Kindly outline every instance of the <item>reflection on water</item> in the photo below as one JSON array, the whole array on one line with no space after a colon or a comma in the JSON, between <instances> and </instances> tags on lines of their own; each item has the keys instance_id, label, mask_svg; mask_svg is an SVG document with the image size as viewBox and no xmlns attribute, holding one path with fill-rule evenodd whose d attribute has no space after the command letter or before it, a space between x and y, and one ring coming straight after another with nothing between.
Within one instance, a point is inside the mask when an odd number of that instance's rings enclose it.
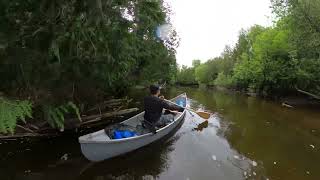
<instances>
[{"instance_id":1,"label":"reflection on water","mask_svg":"<svg viewBox=\"0 0 320 180\"><path fill-rule=\"evenodd\" d=\"M192 98L203 104L203 106L217 113L221 120L221 127L218 131L218 135L225 138L233 149L244 156L257 162L259 167L264 167L260 171L271 179L320 179L320 173L318 169L318 164L320 161L320 112L307 109L291 109L283 108L280 104L251 97L244 96L234 93L226 93L208 90L192 90L187 94Z\"/></svg>"},{"instance_id":2,"label":"reflection on water","mask_svg":"<svg viewBox=\"0 0 320 180\"><path fill-rule=\"evenodd\" d=\"M202 130L208 127L209 123L208 121L205 121L201 123L197 125L198 126L193 129L194 130L198 131L202 131Z\"/></svg>"},{"instance_id":3,"label":"reflection on water","mask_svg":"<svg viewBox=\"0 0 320 180\"><path fill-rule=\"evenodd\" d=\"M219 179L223 180L236 179L288 179L292 180L311 179L320 179L320 173L317 166L320 161L320 112L304 109L286 109L275 103L233 93L228 93L190 88L173 88L165 91L164 93L168 99L182 92L187 92L188 102L193 109L202 109L212 112L211 118L207 122L194 114L187 113L184 122L176 132L158 142L123 156L99 163L91 163L82 157L76 136L67 136L56 139L51 139L34 142L0 142L0 180L25 180L30 179L34 180L51 179L85 180L132 179L173 179L178 180ZM135 98L136 105L141 106L143 97L146 92L142 91L134 91L130 96Z\"/></svg>"}]
</instances>

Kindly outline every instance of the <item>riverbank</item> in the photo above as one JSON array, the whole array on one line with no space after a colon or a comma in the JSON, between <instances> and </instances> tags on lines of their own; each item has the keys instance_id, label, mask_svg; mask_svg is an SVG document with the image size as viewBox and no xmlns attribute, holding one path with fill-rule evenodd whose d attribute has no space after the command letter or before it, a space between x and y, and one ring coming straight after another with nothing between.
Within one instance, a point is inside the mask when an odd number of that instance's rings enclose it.
<instances>
[{"instance_id":1,"label":"riverbank","mask_svg":"<svg viewBox=\"0 0 320 180\"><path fill-rule=\"evenodd\" d=\"M28 119L24 122L18 122L15 128L14 133L0 133L0 140L17 140L23 138L47 138L61 136L67 133L72 133L85 130L86 131L121 121L125 117L129 117L138 111L139 109L130 105L132 99L124 98L122 99L111 99L103 101L99 103L80 112L80 117L68 116L61 122L63 124L62 128L58 128L51 125L49 119L39 120L41 119Z\"/></svg>"},{"instance_id":2,"label":"riverbank","mask_svg":"<svg viewBox=\"0 0 320 180\"><path fill-rule=\"evenodd\" d=\"M248 96L261 98L274 101L280 104L284 107L291 108L302 108L319 109L320 107L320 100L312 96L305 93L299 92L298 90L288 93L286 96L282 95L262 95L258 93L246 91L242 91L235 88L228 88L220 86L216 86L198 85L191 85L179 84L178 87L191 87L206 88L220 91L244 94Z\"/></svg>"},{"instance_id":3,"label":"riverbank","mask_svg":"<svg viewBox=\"0 0 320 180\"><path fill-rule=\"evenodd\" d=\"M313 109L320 108L320 100L316 99L312 97L297 91L288 93L287 95L262 95L257 93L245 91L241 91L234 89L230 89L222 87L212 87L218 90L226 91L230 91L239 92L247 95L248 96L256 97L270 100L274 101L280 104L284 107L291 108L311 108Z\"/></svg>"}]
</instances>

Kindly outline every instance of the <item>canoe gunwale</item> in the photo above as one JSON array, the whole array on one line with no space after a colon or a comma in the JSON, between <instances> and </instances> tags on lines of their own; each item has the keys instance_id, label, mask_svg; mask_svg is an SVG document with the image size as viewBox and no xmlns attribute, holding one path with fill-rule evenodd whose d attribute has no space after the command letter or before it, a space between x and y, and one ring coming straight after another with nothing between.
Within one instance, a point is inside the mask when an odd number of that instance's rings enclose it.
<instances>
[{"instance_id":1,"label":"canoe gunwale","mask_svg":"<svg viewBox=\"0 0 320 180\"><path fill-rule=\"evenodd\" d=\"M156 135L151 132L138 136L128 137L130 138L117 139L103 140L105 141L97 140L88 140L90 136L91 135L95 133L99 134L100 133L104 133L104 130L103 129L96 132L91 133L83 136L79 137L79 143L84 144L113 144L120 143L126 141L132 141L149 136L151 136ZM177 121L179 121L182 119L185 114L187 110L185 109L184 111L180 113L178 117L172 122L166 126L165 126L161 128L156 131L158 133L168 128ZM144 112L144 111L140 113L120 123L120 124L124 124L125 122L142 115ZM181 94L170 100L170 101L180 96L184 95L186 95L186 93L183 93ZM187 97L185 96L186 98L187 100ZM103 132L101 132L102 130Z\"/></svg>"}]
</instances>

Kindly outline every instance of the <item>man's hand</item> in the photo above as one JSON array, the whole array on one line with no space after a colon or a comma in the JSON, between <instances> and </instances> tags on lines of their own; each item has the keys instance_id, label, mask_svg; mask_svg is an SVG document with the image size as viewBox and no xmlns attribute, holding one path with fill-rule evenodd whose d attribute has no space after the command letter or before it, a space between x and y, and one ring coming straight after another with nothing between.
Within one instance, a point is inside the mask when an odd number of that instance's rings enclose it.
<instances>
[{"instance_id":1,"label":"man's hand","mask_svg":"<svg viewBox=\"0 0 320 180\"><path fill-rule=\"evenodd\" d=\"M164 100L165 99L164 96L159 96L160 99Z\"/></svg>"},{"instance_id":2,"label":"man's hand","mask_svg":"<svg viewBox=\"0 0 320 180\"><path fill-rule=\"evenodd\" d=\"M174 111L170 110L171 113L176 115L180 113L179 111Z\"/></svg>"}]
</instances>

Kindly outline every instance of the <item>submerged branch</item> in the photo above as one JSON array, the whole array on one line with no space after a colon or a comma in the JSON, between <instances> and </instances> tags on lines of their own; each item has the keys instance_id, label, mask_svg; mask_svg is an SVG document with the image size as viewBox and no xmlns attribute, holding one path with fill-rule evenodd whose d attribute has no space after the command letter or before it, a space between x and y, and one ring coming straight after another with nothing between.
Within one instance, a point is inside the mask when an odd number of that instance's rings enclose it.
<instances>
[{"instance_id":1,"label":"submerged branch","mask_svg":"<svg viewBox=\"0 0 320 180\"><path fill-rule=\"evenodd\" d=\"M320 100L320 96L316 95L306 91L304 91L300 89L296 88L297 91L301 93L305 94L314 98L315 99Z\"/></svg>"}]
</instances>

